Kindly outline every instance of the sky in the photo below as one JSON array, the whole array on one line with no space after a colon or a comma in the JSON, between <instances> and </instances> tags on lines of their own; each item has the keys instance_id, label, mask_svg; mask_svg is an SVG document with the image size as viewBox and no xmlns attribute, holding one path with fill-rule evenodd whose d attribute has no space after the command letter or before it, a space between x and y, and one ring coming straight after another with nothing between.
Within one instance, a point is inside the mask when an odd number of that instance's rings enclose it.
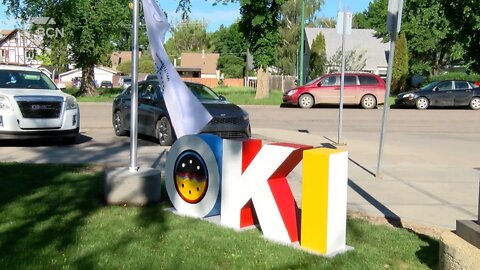
<instances>
[{"instance_id":1,"label":"sky","mask_svg":"<svg viewBox=\"0 0 480 270\"><path fill-rule=\"evenodd\" d=\"M191 19L205 20L208 25L207 31L212 32L216 31L220 25L228 26L240 17L238 3L231 3L227 5L222 5L212 6L213 0L191 0L192 5L190 15ZM174 22L180 20L182 14L175 12L179 1L173 0L157 0L160 6L168 15L170 20ZM352 12L352 13L361 12L367 9L369 3L373 0L342 0L342 4L345 10ZM339 0L325 0L325 3L319 15L321 17L331 18L336 17L339 4ZM6 9L5 5L0 4L0 29L12 29L15 25L15 20L12 18L7 18L5 13Z\"/></svg>"}]
</instances>

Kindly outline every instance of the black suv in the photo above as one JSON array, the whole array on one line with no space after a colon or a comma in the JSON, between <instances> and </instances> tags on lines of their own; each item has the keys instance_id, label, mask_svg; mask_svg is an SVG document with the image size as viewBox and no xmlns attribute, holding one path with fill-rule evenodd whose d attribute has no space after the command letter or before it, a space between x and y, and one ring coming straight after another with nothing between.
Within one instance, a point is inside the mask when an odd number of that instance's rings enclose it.
<instances>
[{"instance_id":1,"label":"black suv","mask_svg":"<svg viewBox=\"0 0 480 270\"><path fill-rule=\"evenodd\" d=\"M251 133L248 113L236 105L228 102L224 97L218 95L211 89L204 85L196 83L186 82L188 87L211 114L213 118L204 128L200 133L208 133L215 134L223 138L247 138L251 136ZM163 89L160 88L158 81L151 80L139 82L138 91L138 133L157 138L161 146L167 146L172 144L176 138L163 97ZM131 87L129 87L114 99L112 111L113 115L112 121L115 133L118 136L126 135L130 127L131 95Z\"/></svg>"}]
</instances>

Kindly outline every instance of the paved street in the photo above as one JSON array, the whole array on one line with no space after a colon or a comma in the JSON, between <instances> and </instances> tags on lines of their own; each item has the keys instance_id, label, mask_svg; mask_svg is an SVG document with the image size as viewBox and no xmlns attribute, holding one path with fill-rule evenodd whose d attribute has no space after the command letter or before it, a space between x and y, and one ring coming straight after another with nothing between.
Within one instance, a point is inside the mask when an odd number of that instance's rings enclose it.
<instances>
[{"instance_id":1,"label":"paved street","mask_svg":"<svg viewBox=\"0 0 480 270\"><path fill-rule=\"evenodd\" d=\"M382 109L366 110L355 108L346 108L344 112L343 145L338 147L349 151L349 181L348 206L350 211L357 211L374 216L387 216L417 223L454 229L456 219L476 219L477 211L480 162L478 156L480 148L480 111L473 111L465 109L435 109L424 111L409 109L394 109L389 111L383 165L383 179L374 178L377 160ZM81 103L82 122L80 142L73 146L58 146L51 142L29 141L0 142L0 153L3 161L43 163L98 163L110 166L129 166L129 137L116 137L111 126L111 103ZM308 110L270 106L244 106L250 114L253 136L271 141L295 142L319 146L332 147L337 140L338 120L338 108L315 108ZM139 165L163 168L168 147L160 147L154 139L143 138L139 141L138 158ZM296 199L301 200L301 183L299 168L296 168L289 179Z\"/></svg>"}]
</instances>

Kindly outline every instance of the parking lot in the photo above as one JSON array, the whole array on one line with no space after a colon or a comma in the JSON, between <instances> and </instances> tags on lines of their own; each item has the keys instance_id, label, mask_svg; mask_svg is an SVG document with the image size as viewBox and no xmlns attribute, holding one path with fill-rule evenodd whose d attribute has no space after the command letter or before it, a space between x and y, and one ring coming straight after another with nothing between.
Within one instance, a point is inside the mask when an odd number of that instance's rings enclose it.
<instances>
[{"instance_id":1,"label":"parking lot","mask_svg":"<svg viewBox=\"0 0 480 270\"><path fill-rule=\"evenodd\" d=\"M362 212L374 215L385 216L448 228L454 228L456 219L474 219L477 214L479 173L480 165L478 154L480 147L480 112L466 109L434 109L423 111L412 109L393 109L389 111L383 163L384 178L380 179L374 177L378 153L382 109L368 110L352 107L344 110L343 136L342 141L345 145L335 146L349 151L349 210ZM81 136L77 145L67 146L58 146L55 142L33 141L19 141L1 142L0 153L4 162L61 163L95 163L110 166L128 166L130 150L129 137L116 137L113 132L111 121L111 103L81 103ZM318 146L334 147L337 141L338 119L338 108L315 108L307 110L295 108L280 108L276 106L244 106L250 115L253 136L271 141L280 141L302 143ZM162 169L169 147L160 147L152 138L141 138L139 142L138 155L139 166L158 167ZM299 201L301 179L297 177L291 181L293 192Z\"/></svg>"}]
</instances>

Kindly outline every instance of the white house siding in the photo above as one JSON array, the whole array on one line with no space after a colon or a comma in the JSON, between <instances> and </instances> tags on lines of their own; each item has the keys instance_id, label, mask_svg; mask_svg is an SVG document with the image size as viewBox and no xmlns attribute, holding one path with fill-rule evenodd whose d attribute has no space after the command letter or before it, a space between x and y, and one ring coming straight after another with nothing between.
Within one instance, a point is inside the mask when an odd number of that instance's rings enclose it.
<instances>
[{"instance_id":1,"label":"white house siding","mask_svg":"<svg viewBox=\"0 0 480 270\"><path fill-rule=\"evenodd\" d=\"M117 74L117 72L116 71L101 67L95 67L94 70L94 79L96 82L98 87L102 81L108 81L113 82L113 76ZM82 70L78 68L77 69L69 71L66 72L59 75L59 78L60 82L65 83L71 83L75 77L82 77Z\"/></svg>"},{"instance_id":2,"label":"white house siding","mask_svg":"<svg viewBox=\"0 0 480 270\"><path fill-rule=\"evenodd\" d=\"M366 65L363 70L377 74L382 76L386 74L387 63L389 48L389 43L383 43L382 39L374 37L375 31L371 29L352 29L351 34L346 36L345 46L345 50L348 51L354 50L358 52L364 52L364 56L366 60ZM326 49L327 59L334 55L337 49L342 47L342 36L338 34L334 28L305 28L306 40L304 63L304 74L308 75L309 68L310 52L311 46L315 38L321 33L324 35Z\"/></svg>"},{"instance_id":3,"label":"white house siding","mask_svg":"<svg viewBox=\"0 0 480 270\"><path fill-rule=\"evenodd\" d=\"M35 60L35 57L42 52L38 44L41 44L41 39L22 30L18 29L12 32L1 39L0 40L0 63L37 66L41 65L40 61Z\"/></svg>"}]
</instances>

